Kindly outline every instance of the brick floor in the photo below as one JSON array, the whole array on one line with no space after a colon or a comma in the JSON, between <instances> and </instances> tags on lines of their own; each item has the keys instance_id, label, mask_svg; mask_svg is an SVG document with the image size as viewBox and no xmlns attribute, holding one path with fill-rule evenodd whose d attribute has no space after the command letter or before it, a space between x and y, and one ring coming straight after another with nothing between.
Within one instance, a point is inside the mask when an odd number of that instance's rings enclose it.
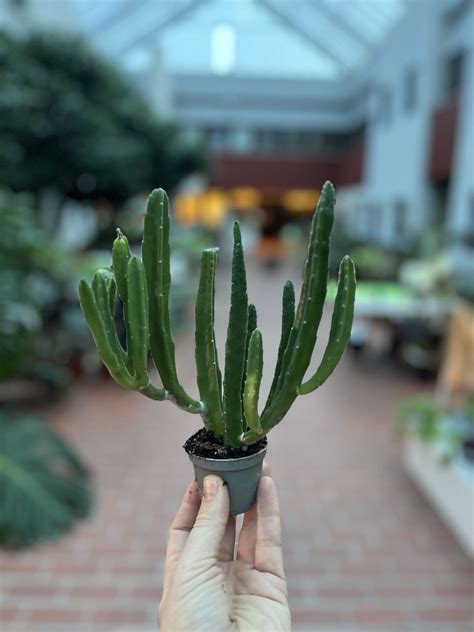
<instances>
[{"instance_id":1,"label":"brick floor","mask_svg":"<svg viewBox=\"0 0 474 632\"><path fill-rule=\"evenodd\" d=\"M283 514L286 569L295 631L363 631L464 632L473 629L473 566L404 473L401 465L399 440L393 434L393 411L399 400L429 387L373 358L357 360L348 355L333 377L318 393L298 399L284 423L272 432L269 457L279 489ZM122 390L108 381L100 385L79 385L69 398L50 410L49 418L65 435L74 440L96 473L97 509L94 518L57 543L19 554L2 554L2 632L139 632L156 629L156 613L161 587L166 531L192 470L180 445L199 426L199 419L182 413L169 404L158 404ZM256 298L266 346L266 360L271 372L279 333L279 289L284 279L278 271L267 276L255 271L251 276L251 296ZM192 385L194 378L192 332L177 340L182 381ZM221 343L225 329L226 301L217 304Z\"/></svg>"}]
</instances>

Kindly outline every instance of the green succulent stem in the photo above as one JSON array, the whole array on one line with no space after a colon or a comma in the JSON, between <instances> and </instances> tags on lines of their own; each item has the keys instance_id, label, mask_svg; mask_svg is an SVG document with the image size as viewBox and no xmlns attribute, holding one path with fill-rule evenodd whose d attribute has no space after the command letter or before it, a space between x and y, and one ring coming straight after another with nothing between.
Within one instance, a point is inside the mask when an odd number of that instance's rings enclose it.
<instances>
[{"instance_id":1,"label":"green succulent stem","mask_svg":"<svg viewBox=\"0 0 474 632\"><path fill-rule=\"evenodd\" d=\"M118 290L119 296L124 304L127 302L128 294L128 282L127 278L128 274L128 264L131 254L128 240L119 228L117 228L117 236L113 243L112 252L112 261L113 271Z\"/></svg>"},{"instance_id":2,"label":"green succulent stem","mask_svg":"<svg viewBox=\"0 0 474 632\"><path fill-rule=\"evenodd\" d=\"M246 273L240 228L238 222L234 222L234 241L232 267L231 301L227 334L224 379L224 436L226 444L237 448L240 444L240 437L243 431L243 419L242 386L244 372L248 314L248 305Z\"/></svg>"},{"instance_id":3,"label":"green succulent stem","mask_svg":"<svg viewBox=\"0 0 474 632\"><path fill-rule=\"evenodd\" d=\"M148 303L146 281L143 264L141 260L134 256L129 259L127 269L127 296L127 308L125 317L128 335L128 354L139 389L149 385L148 363L149 333Z\"/></svg>"},{"instance_id":4,"label":"green succulent stem","mask_svg":"<svg viewBox=\"0 0 474 632\"><path fill-rule=\"evenodd\" d=\"M129 243L127 238L118 227L117 230L117 236L113 243L112 252L112 267L118 293L122 303L122 308L123 320L125 325L126 345L127 351L126 366L130 372L134 372L133 361L130 352L130 338L128 312L128 265L131 255Z\"/></svg>"},{"instance_id":5,"label":"green succulent stem","mask_svg":"<svg viewBox=\"0 0 474 632\"><path fill-rule=\"evenodd\" d=\"M195 354L197 373L197 381L201 400L206 406L207 410L203 417L206 428L219 437L223 435L224 430L223 419L223 409L221 387L222 382L220 372L215 338L214 321L215 279L218 249L204 249L201 258L201 271L195 311L196 326L195 331Z\"/></svg>"},{"instance_id":6,"label":"green succulent stem","mask_svg":"<svg viewBox=\"0 0 474 632\"><path fill-rule=\"evenodd\" d=\"M106 323L107 317L107 311L104 307L104 301L97 301L92 288L83 279L80 283L79 288L81 307L96 344L98 350L99 356L111 375L119 385L126 389L131 390L135 389L135 381L132 375L128 371L125 365L123 350L118 349L114 341L110 337L108 332Z\"/></svg>"},{"instance_id":7,"label":"green succulent stem","mask_svg":"<svg viewBox=\"0 0 474 632\"><path fill-rule=\"evenodd\" d=\"M277 386L281 383L280 378L283 358L288 342L289 337L295 318L295 293L293 284L289 279L285 284L283 289L282 304L282 319L281 334L277 357L276 365L273 379L264 410L267 410L273 401Z\"/></svg>"},{"instance_id":8,"label":"green succulent stem","mask_svg":"<svg viewBox=\"0 0 474 632\"><path fill-rule=\"evenodd\" d=\"M116 298L117 292L116 283L113 277L106 280L106 288L109 301L109 308L113 318L114 318L116 305Z\"/></svg>"},{"instance_id":9,"label":"green succulent stem","mask_svg":"<svg viewBox=\"0 0 474 632\"><path fill-rule=\"evenodd\" d=\"M258 329L254 329L251 335L248 352L246 376L243 399L245 418L248 427L252 430L261 433L261 429L258 411L259 394L263 371L263 345L261 332Z\"/></svg>"},{"instance_id":10,"label":"green succulent stem","mask_svg":"<svg viewBox=\"0 0 474 632\"><path fill-rule=\"evenodd\" d=\"M328 273L329 241L334 219L335 191L331 183L327 182L323 186L313 219L301 292L294 323L289 334L286 348L282 360L280 374L274 399L262 415L260 422L264 435L281 421L298 395L300 386L310 362L316 341L318 329L322 314L327 288ZM242 437L243 443L251 443L257 440L254 433Z\"/></svg>"},{"instance_id":11,"label":"green succulent stem","mask_svg":"<svg viewBox=\"0 0 474 632\"><path fill-rule=\"evenodd\" d=\"M170 221L168 197L162 189L155 189L148 198L141 259L131 255L128 240L118 228L112 251L112 269L100 269L94 276L91 284L81 280L79 291L81 306L97 347L100 358L116 382L125 389L134 390L153 400L170 401L185 411L202 415L205 426L217 437L223 437L225 445L235 448L257 442L281 421L298 395L311 393L325 382L339 363L349 340L354 311L356 284L355 265L349 257L344 257L340 265L337 291L327 345L319 367L311 377L304 382L316 342L327 290L329 243L334 218L335 192L329 181L323 186L313 219L298 306L295 310L295 290L290 280L283 287L281 331L276 364L270 389L263 411L259 414L260 390L263 372L263 339L257 324L256 306L248 303L245 262L239 223L234 223L231 295L225 352L224 380L220 372L215 335L215 289L218 249L203 250L195 310L195 358L200 401L191 397L180 384L176 370L175 349L170 320L169 299L171 284L169 231ZM122 314L126 330L126 350L120 343L114 321L117 293L123 305ZM148 367L149 352L160 375L162 386L155 386L150 381Z\"/></svg>"},{"instance_id":12,"label":"green succulent stem","mask_svg":"<svg viewBox=\"0 0 474 632\"><path fill-rule=\"evenodd\" d=\"M328 344L319 367L313 376L306 382L299 387L299 394L308 394L320 387L332 373L342 357L350 338L354 309L356 286L355 264L350 257L346 255L340 264L338 286L333 312Z\"/></svg>"},{"instance_id":13,"label":"green succulent stem","mask_svg":"<svg viewBox=\"0 0 474 632\"><path fill-rule=\"evenodd\" d=\"M245 384L247 367L247 361L251 337L253 332L257 326L257 315L256 308L254 304L248 304L248 310L247 329L245 345L244 364L244 369L242 379L242 396L243 396ZM245 416L245 409L244 411L244 418Z\"/></svg>"},{"instance_id":14,"label":"green succulent stem","mask_svg":"<svg viewBox=\"0 0 474 632\"><path fill-rule=\"evenodd\" d=\"M180 383L177 375L175 357L175 348L171 328L169 306L169 294L171 285L169 231L170 227L169 204L168 197L162 189L155 189L149 196L145 217L144 234L142 245L142 255L147 283L149 310L149 318L152 325L150 332L150 352L165 389L169 392L177 405L191 412L201 413L205 410L202 403L189 396Z\"/></svg>"},{"instance_id":15,"label":"green succulent stem","mask_svg":"<svg viewBox=\"0 0 474 632\"><path fill-rule=\"evenodd\" d=\"M140 393L144 395L150 399L158 401L169 400L168 394L164 388L156 386L150 383L148 385L139 389Z\"/></svg>"}]
</instances>

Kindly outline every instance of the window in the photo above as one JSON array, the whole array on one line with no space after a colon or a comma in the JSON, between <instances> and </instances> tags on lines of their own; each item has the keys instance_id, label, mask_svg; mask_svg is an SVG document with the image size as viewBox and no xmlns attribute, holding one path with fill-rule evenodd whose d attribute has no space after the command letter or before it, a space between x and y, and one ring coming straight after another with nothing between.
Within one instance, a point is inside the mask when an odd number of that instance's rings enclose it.
<instances>
[{"instance_id":1,"label":"window","mask_svg":"<svg viewBox=\"0 0 474 632\"><path fill-rule=\"evenodd\" d=\"M409 113L414 111L416 107L418 92L418 74L417 70L413 68L410 68L406 70L404 77L403 96L403 105L405 112Z\"/></svg>"},{"instance_id":2,"label":"window","mask_svg":"<svg viewBox=\"0 0 474 632\"><path fill-rule=\"evenodd\" d=\"M377 204L372 202L367 204L366 209L366 223L367 232L366 234L369 241L378 241L380 237L382 222L382 211L381 206Z\"/></svg>"},{"instance_id":3,"label":"window","mask_svg":"<svg viewBox=\"0 0 474 632\"><path fill-rule=\"evenodd\" d=\"M396 201L394 209L394 226L395 238L399 239L404 237L406 233L408 224L408 208L407 204L405 200L400 199Z\"/></svg>"},{"instance_id":4,"label":"window","mask_svg":"<svg viewBox=\"0 0 474 632\"><path fill-rule=\"evenodd\" d=\"M231 73L235 65L235 53L236 35L235 30L230 24L220 23L215 26L211 32L210 51L210 63L212 72L218 75L227 75Z\"/></svg>"},{"instance_id":5,"label":"window","mask_svg":"<svg viewBox=\"0 0 474 632\"><path fill-rule=\"evenodd\" d=\"M211 128L206 131L206 136L209 147L214 150L222 150L227 149L228 145L229 137L229 130L225 128Z\"/></svg>"},{"instance_id":6,"label":"window","mask_svg":"<svg viewBox=\"0 0 474 632\"><path fill-rule=\"evenodd\" d=\"M465 55L461 52L447 59L445 66L445 92L447 98L455 95L458 92L462 85L464 63Z\"/></svg>"},{"instance_id":7,"label":"window","mask_svg":"<svg viewBox=\"0 0 474 632\"><path fill-rule=\"evenodd\" d=\"M470 248L474 248L474 193L471 192L468 199L469 200L468 211L468 221L466 229L466 243Z\"/></svg>"}]
</instances>

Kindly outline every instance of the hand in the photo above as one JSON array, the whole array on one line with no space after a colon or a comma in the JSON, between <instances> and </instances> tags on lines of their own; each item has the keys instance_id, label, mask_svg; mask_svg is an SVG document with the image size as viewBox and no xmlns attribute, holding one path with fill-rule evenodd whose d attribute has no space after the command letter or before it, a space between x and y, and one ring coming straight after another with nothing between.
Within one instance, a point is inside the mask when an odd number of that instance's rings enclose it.
<instances>
[{"instance_id":1,"label":"hand","mask_svg":"<svg viewBox=\"0 0 474 632\"><path fill-rule=\"evenodd\" d=\"M279 507L275 484L265 472L260 482L256 505L245 515L234 560L235 542L235 518L229 515L229 501L227 489L220 478L214 475L205 477L203 500L200 500L198 485L195 481L189 485L170 530L167 549L163 595L159 611L160 632L225 632L229 631L250 632L288 632L291 626L282 556Z\"/></svg>"}]
</instances>

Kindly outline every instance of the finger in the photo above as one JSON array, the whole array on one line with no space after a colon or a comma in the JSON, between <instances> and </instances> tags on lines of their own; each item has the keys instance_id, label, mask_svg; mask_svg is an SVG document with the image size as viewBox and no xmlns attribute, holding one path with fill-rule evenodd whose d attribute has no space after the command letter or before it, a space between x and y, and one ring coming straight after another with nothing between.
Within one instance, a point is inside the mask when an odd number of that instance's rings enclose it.
<instances>
[{"instance_id":1,"label":"finger","mask_svg":"<svg viewBox=\"0 0 474 632\"><path fill-rule=\"evenodd\" d=\"M257 526L257 506L255 504L250 511L245 513L241 530L239 536L237 551L237 559L238 559L253 566L255 558L255 553ZM271 468L268 462L264 460L262 471L262 477L271 475Z\"/></svg>"},{"instance_id":2,"label":"finger","mask_svg":"<svg viewBox=\"0 0 474 632\"><path fill-rule=\"evenodd\" d=\"M165 584L169 577L173 574L174 568L179 560L198 513L201 501L197 482L193 481L188 486L180 506L170 528L167 545L165 568Z\"/></svg>"},{"instance_id":3,"label":"finger","mask_svg":"<svg viewBox=\"0 0 474 632\"><path fill-rule=\"evenodd\" d=\"M202 562L208 562L215 563L228 521L229 515L229 498L227 489L221 479L214 475L209 475L204 478L202 502L192 530L187 541L181 558L184 564L192 563L194 567Z\"/></svg>"},{"instance_id":4,"label":"finger","mask_svg":"<svg viewBox=\"0 0 474 632\"><path fill-rule=\"evenodd\" d=\"M234 560L235 541L236 525L236 521L234 516L229 516L222 541L220 547L218 555L218 561L223 562L228 562Z\"/></svg>"},{"instance_id":5,"label":"finger","mask_svg":"<svg viewBox=\"0 0 474 632\"><path fill-rule=\"evenodd\" d=\"M244 516L242 528L240 532L237 549L237 559L254 566L257 528L257 506L255 504L250 511L246 512Z\"/></svg>"},{"instance_id":6,"label":"finger","mask_svg":"<svg viewBox=\"0 0 474 632\"><path fill-rule=\"evenodd\" d=\"M258 491L257 500L257 525L255 555L255 568L260 571L270 573L280 578L284 578L284 574L281 543L281 528L279 506L276 488L273 480L269 476L264 476L261 480Z\"/></svg>"}]
</instances>

